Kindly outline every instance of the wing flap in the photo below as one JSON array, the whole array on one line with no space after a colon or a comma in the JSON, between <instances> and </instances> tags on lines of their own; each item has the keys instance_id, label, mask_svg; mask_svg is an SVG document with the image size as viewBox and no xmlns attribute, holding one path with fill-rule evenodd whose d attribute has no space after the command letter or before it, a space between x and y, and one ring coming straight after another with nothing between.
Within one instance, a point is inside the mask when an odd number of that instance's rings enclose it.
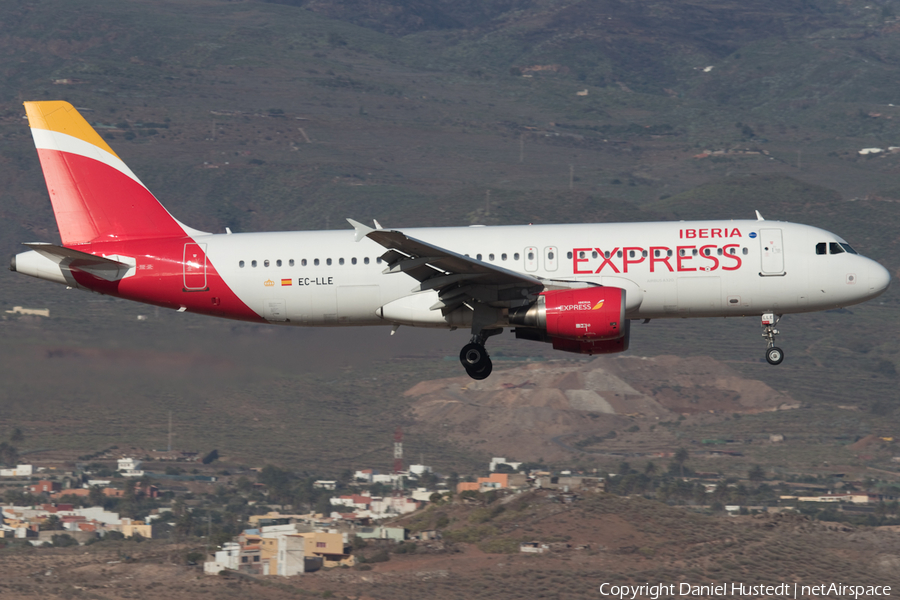
<instances>
[{"instance_id":1,"label":"wing flap","mask_svg":"<svg viewBox=\"0 0 900 600\"><path fill-rule=\"evenodd\" d=\"M504 306L517 302L521 303L529 295L539 293L545 286L540 279L465 256L409 236L398 230L372 229L349 219L358 240L366 237L385 247L388 251L380 257L388 264L384 274L404 273L421 283L413 289L413 293L436 290L443 301L434 306L434 310L456 308L467 298ZM499 293L503 289L513 293Z\"/></svg>"}]
</instances>

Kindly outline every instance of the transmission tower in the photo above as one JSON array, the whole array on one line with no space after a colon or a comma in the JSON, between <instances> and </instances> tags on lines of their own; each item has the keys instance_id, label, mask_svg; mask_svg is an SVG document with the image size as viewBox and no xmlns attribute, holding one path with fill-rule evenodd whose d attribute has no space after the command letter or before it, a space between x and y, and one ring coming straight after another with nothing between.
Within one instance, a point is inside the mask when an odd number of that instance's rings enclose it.
<instances>
[{"instance_id":1,"label":"transmission tower","mask_svg":"<svg viewBox=\"0 0 900 600\"><path fill-rule=\"evenodd\" d=\"M394 435L394 464L393 468L394 480L394 488L395 496L400 495L401 485L401 474L403 470L403 437L402 430L398 425Z\"/></svg>"}]
</instances>

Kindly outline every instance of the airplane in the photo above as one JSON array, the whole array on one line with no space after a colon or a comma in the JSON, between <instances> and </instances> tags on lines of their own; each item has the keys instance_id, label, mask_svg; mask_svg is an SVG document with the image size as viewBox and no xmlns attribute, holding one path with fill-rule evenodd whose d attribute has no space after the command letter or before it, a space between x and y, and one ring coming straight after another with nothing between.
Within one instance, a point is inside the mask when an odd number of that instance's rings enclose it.
<instances>
[{"instance_id":1,"label":"airplane","mask_svg":"<svg viewBox=\"0 0 900 600\"><path fill-rule=\"evenodd\" d=\"M841 308L876 298L888 288L891 274L878 262L861 256L841 237L813 226L763 219L757 210L756 220L418 228L400 230L366 225L348 218L352 230L245 233L208 233L191 228L173 217L71 104L63 101L24 102L62 243L33 242L11 259L10 270L76 288L176 310L252 322L300 326L392 326L392 335L399 326L470 329L472 336L459 355L467 374L478 381L489 376L493 367L484 343L510 327L516 338L548 343L556 350L590 355L623 352L629 348L631 320L753 316L761 319L768 363L781 364L785 353L775 345L776 325L783 315Z\"/></svg>"}]
</instances>

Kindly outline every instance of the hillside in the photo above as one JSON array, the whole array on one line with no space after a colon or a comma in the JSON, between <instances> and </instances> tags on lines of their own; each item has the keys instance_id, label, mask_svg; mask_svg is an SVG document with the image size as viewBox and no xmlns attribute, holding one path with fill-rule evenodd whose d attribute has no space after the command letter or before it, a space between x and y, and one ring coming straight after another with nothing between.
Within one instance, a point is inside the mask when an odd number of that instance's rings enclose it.
<instances>
[{"instance_id":1,"label":"hillside","mask_svg":"<svg viewBox=\"0 0 900 600\"><path fill-rule=\"evenodd\" d=\"M425 515L416 515L404 525L425 528L441 517L451 523L442 529L445 543L430 543L413 554L394 554L388 562L373 564L371 572L320 572L302 581L304 587L347 595L361 594L373 598L417 598L423 595L450 598L496 597L513 598L552 597L595 598L602 583L628 584L736 582L751 585L791 582L870 581L891 585L895 581L900 537L888 528L853 528L845 525L811 521L799 515L781 514L738 517L710 516L636 497L621 498L603 494L581 494L570 504L563 503L553 493L531 492L488 505L431 507ZM541 555L524 555L516 552L521 541L545 543L550 551Z\"/></svg>"},{"instance_id":2,"label":"hillside","mask_svg":"<svg viewBox=\"0 0 900 600\"><path fill-rule=\"evenodd\" d=\"M661 427L687 415L732 415L796 409L800 405L784 393L775 391L762 382L745 379L728 366L709 358L691 362L673 356L631 357L601 357L588 362L542 362L496 372L498 376L474 382L465 377L421 382L404 393L413 400L411 413L416 425L414 429L495 456L505 456L528 462L571 463L578 455L592 454L591 445L624 435L628 440L616 440L617 450L599 449L596 454L609 456L623 452L635 456L665 453L678 443L676 437Z\"/></svg>"},{"instance_id":3,"label":"hillside","mask_svg":"<svg viewBox=\"0 0 900 600\"><path fill-rule=\"evenodd\" d=\"M832 229L900 275L895 231L900 153L861 158L859 148L900 144L896 105L899 24L890 4L823 0L788 2L583 2L566 0L285 2L230 2L215 0L40 0L3 2L0 21L0 248L9 256L25 241L56 241L55 224L20 102L27 99L64 98L82 109L115 150L179 220L210 232L342 228L345 216L392 226L750 218L758 208L768 220L788 219ZM190 449L219 448L246 462L268 460L306 470L389 465L391 436L397 425L413 425L409 389L420 381L455 378L462 332L302 331L237 326L79 293L0 271L0 302L6 311L17 305L50 308L50 320L0 314L0 410L4 427L23 426L27 452L50 448L77 455L128 442L150 447L163 443L168 411L181 415L178 441ZM723 429L778 430L783 419L810 445L800 452L854 460L833 437L897 433L898 294L896 286L878 301L843 311L788 317L780 327L788 360L776 370L759 362L763 347L756 320L662 321L634 327L632 356L678 355L698 378L705 375L686 363L711 356L742 379L791 398L816 416L760 413L736 420L691 425L694 439L719 438ZM420 433L409 449L446 469L479 465L487 453ZM551 358L546 347L504 337L491 340L491 354L511 360ZM871 465L886 466L889 449ZM580 436L581 422L567 421Z\"/></svg>"},{"instance_id":4,"label":"hillside","mask_svg":"<svg viewBox=\"0 0 900 600\"><path fill-rule=\"evenodd\" d=\"M576 599L597 597L601 584L708 584L712 582L761 585L859 582L864 585L899 585L896 567L900 561L900 534L891 527L860 527L817 521L792 513L730 517L705 514L641 498L587 492L564 504L555 493L536 491L500 499L486 505L457 503L432 506L407 518L401 525L418 531L440 522L444 540L388 546L372 542L354 552L368 560L354 569L331 569L289 578L237 576L203 577L196 567L184 566L184 554L193 548L165 545L158 542L106 542L88 547L33 549L10 547L0 551L7 575L0 581L0 592L24 599L107 596L181 600L207 594L220 599L259 596L275 599L305 597L412 599L426 597L458 599L560 597ZM547 545L545 554L522 554L517 551L521 541Z\"/></svg>"}]
</instances>

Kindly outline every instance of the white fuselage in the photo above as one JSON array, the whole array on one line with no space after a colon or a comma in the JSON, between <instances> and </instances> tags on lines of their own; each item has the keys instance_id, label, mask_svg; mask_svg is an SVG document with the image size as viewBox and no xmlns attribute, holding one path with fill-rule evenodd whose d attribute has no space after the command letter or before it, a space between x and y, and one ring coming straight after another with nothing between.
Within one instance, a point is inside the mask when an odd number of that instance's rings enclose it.
<instances>
[{"instance_id":1,"label":"white fuselage","mask_svg":"<svg viewBox=\"0 0 900 600\"><path fill-rule=\"evenodd\" d=\"M628 318L714 317L798 313L841 307L865 301L883 292L891 278L879 263L842 249L843 239L816 227L776 221L712 221L403 229L409 236L507 269L554 281L584 281L626 289ZM468 325L464 319L446 320L438 310L429 310L438 298L434 291L412 293L418 282L402 273L384 274L383 247L365 237L357 243L351 230L195 236L195 242L206 245L207 258L238 297L267 321L310 326L398 324L451 327ZM822 243L827 252L816 253ZM828 253L830 247L841 253Z\"/></svg>"}]
</instances>

